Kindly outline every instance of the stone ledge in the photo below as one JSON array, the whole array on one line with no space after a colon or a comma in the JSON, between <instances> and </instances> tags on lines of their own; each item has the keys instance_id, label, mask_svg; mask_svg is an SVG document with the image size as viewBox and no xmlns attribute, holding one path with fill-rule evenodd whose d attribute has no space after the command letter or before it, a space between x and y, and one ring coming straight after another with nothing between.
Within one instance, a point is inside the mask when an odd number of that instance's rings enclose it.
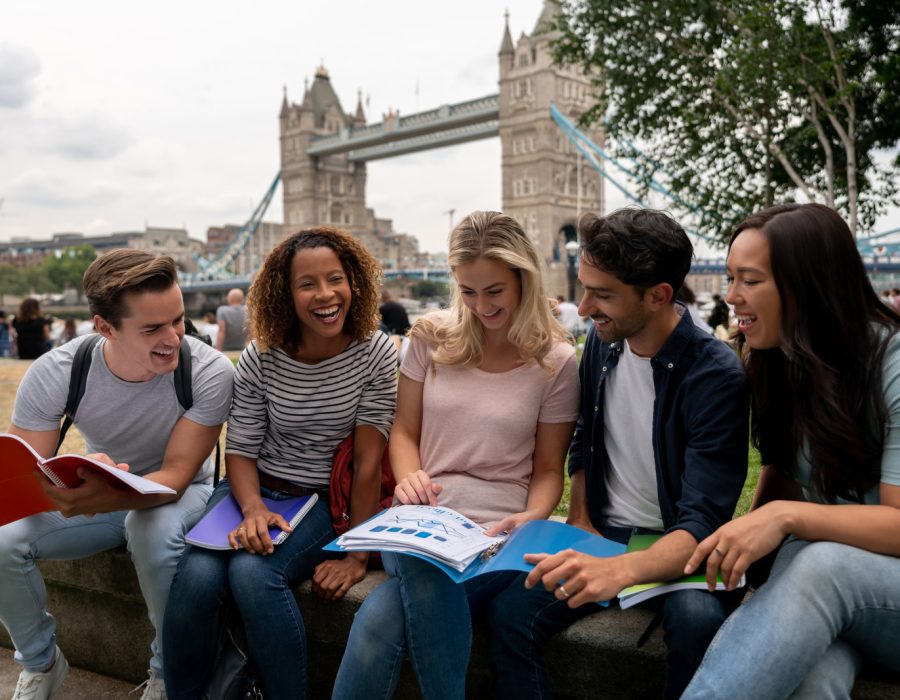
<instances>
[{"instance_id":1,"label":"stone ledge","mask_svg":"<svg viewBox=\"0 0 900 700\"><path fill-rule=\"evenodd\" d=\"M47 584L50 609L58 621L58 639L70 663L85 669L137 683L145 680L152 631L128 553L120 549L76 561L48 561L39 563ZM546 653L555 697L564 700L587 698L640 698L661 696L664 671L664 649L660 633L656 631L640 650L634 645L650 620L650 613L635 609L603 611L583 619L550 641ZM385 578L385 573L373 572L338 603L325 603L312 596L308 581L295 590L309 634L310 697L328 699L352 618L365 596ZM473 652L468 677L468 697L492 697L483 630L476 629ZM900 680L895 676L866 674L856 686L853 697L862 700L890 700L900 696ZM419 697L414 675L408 662L403 669L396 697L402 700ZM0 626L0 644L10 646L9 638Z\"/></svg>"}]
</instances>

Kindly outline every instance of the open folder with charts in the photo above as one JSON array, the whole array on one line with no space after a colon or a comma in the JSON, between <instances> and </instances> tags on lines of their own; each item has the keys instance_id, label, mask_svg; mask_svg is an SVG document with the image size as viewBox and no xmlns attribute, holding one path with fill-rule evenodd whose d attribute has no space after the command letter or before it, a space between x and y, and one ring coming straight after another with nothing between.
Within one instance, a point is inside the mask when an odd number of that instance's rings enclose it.
<instances>
[{"instance_id":1,"label":"open folder with charts","mask_svg":"<svg viewBox=\"0 0 900 700\"><path fill-rule=\"evenodd\" d=\"M422 505L404 505L387 509L343 535L325 548L334 551L388 551L416 556L437 566L457 583L482 574L503 570L529 571L534 567L523 559L526 553L554 553L570 548L598 557L614 556L625 552L624 545L560 522L544 520L529 521L506 535L488 538L481 526L452 509Z\"/></svg>"}]
</instances>

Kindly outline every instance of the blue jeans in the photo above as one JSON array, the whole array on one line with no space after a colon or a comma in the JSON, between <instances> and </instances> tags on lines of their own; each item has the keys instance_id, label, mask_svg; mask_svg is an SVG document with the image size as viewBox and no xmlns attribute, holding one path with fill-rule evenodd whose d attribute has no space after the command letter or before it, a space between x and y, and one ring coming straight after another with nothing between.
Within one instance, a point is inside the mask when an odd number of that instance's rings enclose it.
<instances>
[{"instance_id":1,"label":"blue jeans","mask_svg":"<svg viewBox=\"0 0 900 700\"><path fill-rule=\"evenodd\" d=\"M156 674L163 674L162 644L162 626L170 585L184 546L184 534L199 519L211 490L209 485L192 484L178 501L147 509L65 518L58 512L41 513L0 527L0 619L8 631L15 647L15 660L31 672L43 671L53 660L56 646L55 621L46 608L46 588L36 562L43 559L58 560L80 559L127 543L156 635L151 645L150 669Z\"/></svg>"},{"instance_id":2,"label":"blue jeans","mask_svg":"<svg viewBox=\"0 0 900 700\"><path fill-rule=\"evenodd\" d=\"M488 617L490 659L497 697L519 700L526 698L551 698L551 693L543 656L544 646L549 638L585 616L604 609L593 604L586 604L573 609L540 586L529 590L524 587L525 574L521 574L497 597ZM705 649L744 592L711 594L704 590L682 590L653 598L641 605L661 615L667 654L665 698L678 698L702 660ZM609 539L625 542L635 530L631 528L608 527L601 531Z\"/></svg>"},{"instance_id":3,"label":"blue jeans","mask_svg":"<svg viewBox=\"0 0 900 700\"><path fill-rule=\"evenodd\" d=\"M767 583L730 617L716 636L686 692L684 698L785 698L789 697L848 698L864 656L900 672L900 559L833 542L808 542L792 539L781 548Z\"/></svg>"},{"instance_id":4,"label":"blue jeans","mask_svg":"<svg viewBox=\"0 0 900 700\"><path fill-rule=\"evenodd\" d=\"M502 572L475 577L462 584L456 584L439 569L415 557L383 553L384 567L392 577L369 595L356 615L333 691L334 700L389 698L393 695L404 656L408 650L424 700L461 699L465 697L466 674L471 647L472 617L493 606L496 594L506 588L518 572Z\"/></svg>"},{"instance_id":5,"label":"blue jeans","mask_svg":"<svg viewBox=\"0 0 900 700\"><path fill-rule=\"evenodd\" d=\"M321 550L334 536L327 498L320 498L291 535L269 555L263 556L240 551L220 551L188 546L175 575L168 604L163 642L166 655L165 680L168 698L197 700L216 659L218 634L223 606L230 593L243 621L249 654L258 674L265 697L277 700L306 697L306 634L301 614L291 588L312 575L317 565L334 554ZM207 505L210 509L230 492L228 481L222 480ZM290 497L286 494L263 488L262 495L274 499Z\"/></svg>"}]
</instances>

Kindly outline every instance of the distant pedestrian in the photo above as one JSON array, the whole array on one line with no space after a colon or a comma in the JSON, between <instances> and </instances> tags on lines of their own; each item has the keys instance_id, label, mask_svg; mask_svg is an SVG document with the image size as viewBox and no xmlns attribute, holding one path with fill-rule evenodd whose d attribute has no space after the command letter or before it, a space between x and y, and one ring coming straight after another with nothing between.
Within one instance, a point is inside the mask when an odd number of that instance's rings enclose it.
<instances>
[{"instance_id":1,"label":"distant pedestrian","mask_svg":"<svg viewBox=\"0 0 900 700\"><path fill-rule=\"evenodd\" d=\"M696 297L690 286L685 283L679 289L676 294L676 301L684 305L690 314L695 326L711 334L713 333L713 327L701 318L696 301Z\"/></svg>"},{"instance_id":2,"label":"distant pedestrian","mask_svg":"<svg viewBox=\"0 0 900 700\"><path fill-rule=\"evenodd\" d=\"M198 324L198 329L201 334L209 335L212 346L216 348L216 344L218 336L218 324L216 318L216 313L209 311L204 314L203 322Z\"/></svg>"},{"instance_id":3,"label":"distant pedestrian","mask_svg":"<svg viewBox=\"0 0 900 700\"><path fill-rule=\"evenodd\" d=\"M557 295L557 317L560 323L572 337L576 341L581 334L583 334L584 324L578 313L578 309L577 305L571 302L565 301L561 295Z\"/></svg>"},{"instance_id":4,"label":"distant pedestrian","mask_svg":"<svg viewBox=\"0 0 900 700\"><path fill-rule=\"evenodd\" d=\"M719 294L713 294L714 306L707 320L708 325L714 330L720 326L729 327L730 315L729 307Z\"/></svg>"},{"instance_id":5,"label":"distant pedestrian","mask_svg":"<svg viewBox=\"0 0 900 700\"><path fill-rule=\"evenodd\" d=\"M56 341L56 345L59 346L63 345L68 342L77 337L77 325L75 319L69 318L64 323L63 329Z\"/></svg>"},{"instance_id":6,"label":"distant pedestrian","mask_svg":"<svg viewBox=\"0 0 900 700\"><path fill-rule=\"evenodd\" d=\"M244 304L244 294L242 290L236 288L229 291L226 299L227 305L219 306L216 312L216 318L218 329L215 342L215 348L221 351L243 350L248 340L246 332L246 310Z\"/></svg>"},{"instance_id":7,"label":"distant pedestrian","mask_svg":"<svg viewBox=\"0 0 900 700\"><path fill-rule=\"evenodd\" d=\"M890 298L893 306L896 310L900 311L900 289L896 288L891 289L891 294Z\"/></svg>"},{"instance_id":8,"label":"distant pedestrian","mask_svg":"<svg viewBox=\"0 0 900 700\"><path fill-rule=\"evenodd\" d=\"M396 335L405 336L409 330L411 325L406 311L402 304L393 299L391 295L386 289L381 292L382 303L379 309L383 323L386 327L389 335Z\"/></svg>"},{"instance_id":9,"label":"distant pedestrian","mask_svg":"<svg viewBox=\"0 0 900 700\"><path fill-rule=\"evenodd\" d=\"M18 356L21 359L35 359L50 350L50 319L42 316L38 300L34 298L26 298L21 303L17 314L12 323L16 336Z\"/></svg>"},{"instance_id":10,"label":"distant pedestrian","mask_svg":"<svg viewBox=\"0 0 900 700\"><path fill-rule=\"evenodd\" d=\"M6 319L5 311L0 310L0 357L10 357L11 339L10 325Z\"/></svg>"}]
</instances>

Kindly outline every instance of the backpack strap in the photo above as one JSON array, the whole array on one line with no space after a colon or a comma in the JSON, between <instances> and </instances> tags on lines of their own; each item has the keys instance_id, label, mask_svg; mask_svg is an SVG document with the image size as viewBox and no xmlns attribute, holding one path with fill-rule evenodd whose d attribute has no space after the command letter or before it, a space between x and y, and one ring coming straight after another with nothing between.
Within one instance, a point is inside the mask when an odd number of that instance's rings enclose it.
<instances>
[{"instance_id":1,"label":"backpack strap","mask_svg":"<svg viewBox=\"0 0 900 700\"><path fill-rule=\"evenodd\" d=\"M179 361L174 373L174 387L180 405L187 411L193 406L192 383L192 358L188 340L186 335L182 340L179 350ZM215 464L213 480L214 487L218 485L219 479L220 457L220 444L217 438L215 452Z\"/></svg>"},{"instance_id":2,"label":"backpack strap","mask_svg":"<svg viewBox=\"0 0 900 700\"><path fill-rule=\"evenodd\" d=\"M98 334L91 334L77 349L74 356L71 371L67 399L64 411L64 417L60 428L58 441L54 454L58 452L68 430L72 424L79 404L85 392L87 379L92 361L93 350L102 337Z\"/></svg>"},{"instance_id":3,"label":"backpack strap","mask_svg":"<svg viewBox=\"0 0 900 700\"><path fill-rule=\"evenodd\" d=\"M186 411L190 410L193 405L192 384L192 361L190 348L187 340L183 338L179 350L179 361L174 373L174 385L177 398L179 403Z\"/></svg>"}]
</instances>

